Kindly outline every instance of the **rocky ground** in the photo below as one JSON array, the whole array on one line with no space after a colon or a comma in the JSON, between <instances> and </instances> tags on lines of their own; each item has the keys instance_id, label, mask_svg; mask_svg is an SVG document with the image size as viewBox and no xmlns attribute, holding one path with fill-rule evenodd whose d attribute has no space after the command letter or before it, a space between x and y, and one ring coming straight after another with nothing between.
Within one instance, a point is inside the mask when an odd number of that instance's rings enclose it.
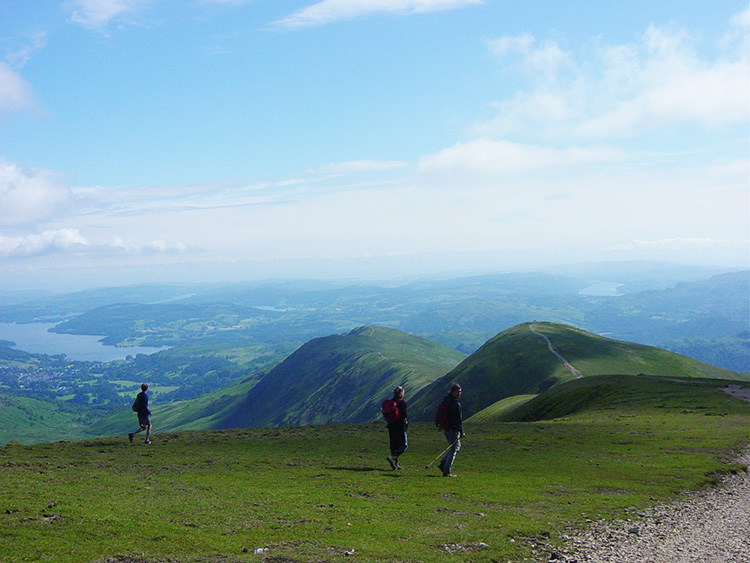
<instances>
[{"instance_id":1,"label":"rocky ground","mask_svg":"<svg viewBox=\"0 0 750 563\"><path fill-rule=\"evenodd\" d=\"M750 563L750 472L741 471L726 478L720 486L697 492L684 493L674 504L659 506L640 512L630 521L593 523L587 531L577 536L567 537L567 548L550 554L550 561L556 563ZM750 448L737 461L750 467Z\"/></svg>"}]
</instances>

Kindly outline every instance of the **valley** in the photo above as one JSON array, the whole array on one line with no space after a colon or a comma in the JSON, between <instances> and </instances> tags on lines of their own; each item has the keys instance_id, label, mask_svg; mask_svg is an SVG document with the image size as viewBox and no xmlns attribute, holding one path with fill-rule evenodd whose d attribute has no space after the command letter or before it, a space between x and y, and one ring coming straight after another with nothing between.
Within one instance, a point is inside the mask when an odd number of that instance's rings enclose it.
<instances>
[{"instance_id":1,"label":"valley","mask_svg":"<svg viewBox=\"0 0 750 563\"><path fill-rule=\"evenodd\" d=\"M59 318L53 329L60 334L90 334L119 350L135 352L110 363L22 352L10 342L0 346L0 398L13 409L16 424L0 427L0 443L118 434L131 423L128 407L141 381L149 382L153 406L162 417L161 430L365 422L376 419L378 397L399 383L414 397L415 411L424 417L450 378L467 379L467 369L455 371L461 363L469 367L504 330L529 326L533 341L506 339L501 356L482 367L487 376L471 390L485 402L470 407L474 413L508 397L537 394L572 377L611 373L638 374L657 359L622 362L628 356L639 356L635 344L680 351L682 344L709 350L722 377L743 379L750 368L750 329L748 320L750 276L746 270L678 281L664 273L649 280L634 273L618 282L618 295L600 295L586 278L540 273L499 275L375 285L301 281L245 284L150 285L96 290L6 303L0 310L1 319L10 323ZM339 407L320 414L305 403L334 392L346 398ZM540 327L567 326L589 336L567 349L573 331L563 337ZM632 343L633 351L603 349L595 334ZM673 361L657 370L680 376L690 361ZM141 346L166 347L156 354L137 353ZM294 400L280 401L271 390L280 388ZM34 413L61 413L57 423ZM592 365L589 351L603 350Z\"/></svg>"}]
</instances>

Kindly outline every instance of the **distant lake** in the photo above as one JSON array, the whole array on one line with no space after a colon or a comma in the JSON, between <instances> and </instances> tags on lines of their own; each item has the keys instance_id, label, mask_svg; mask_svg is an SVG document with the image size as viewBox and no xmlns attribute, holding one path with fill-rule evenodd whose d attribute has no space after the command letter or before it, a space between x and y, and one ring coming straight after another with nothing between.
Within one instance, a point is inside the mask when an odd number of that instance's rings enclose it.
<instances>
[{"instance_id":1,"label":"distant lake","mask_svg":"<svg viewBox=\"0 0 750 563\"><path fill-rule=\"evenodd\" d=\"M105 345L99 342L102 336L59 334L47 331L56 325L52 323L36 323L26 324L0 323L0 340L12 341L16 343L15 349L31 353L54 355L64 353L68 359L83 361L100 361L104 362L121 359L125 359L129 355L134 356L139 353L151 354L167 348L151 347L117 347Z\"/></svg>"},{"instance_id":2,"label":"distant lake","mask_svg":"<svg viewBox=\"0 0 750 563\"><path fill-rule=\"evenodd\" d=\"M596 296L620 296L618 288L624 284L621 283L596 281L589 286L579 291L579 295Z\"/></svg>"}]
</instances>

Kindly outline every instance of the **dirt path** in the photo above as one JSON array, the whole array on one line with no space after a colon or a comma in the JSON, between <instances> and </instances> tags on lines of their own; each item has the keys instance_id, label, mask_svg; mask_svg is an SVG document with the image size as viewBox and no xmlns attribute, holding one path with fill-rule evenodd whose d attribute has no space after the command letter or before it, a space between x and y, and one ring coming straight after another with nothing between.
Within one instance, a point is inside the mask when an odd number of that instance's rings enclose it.
<instances>
[{"instance_id":1,"label":"dirt path","mask_svg":"<svg viewBox=\"0 0 750 563\"><path fill-rule=\"evenodd\" d=\"M745 470L729 477L719 486L700 491L685 493L673 504L651 508L640 512L630 521L609 523L597 522L582 534L568 538L568 548L549 561L561 563L750 563L750 474ZM750 465L750 448L738 458L739 462Z\"/></svg>"},{"instance_id":2,"label":"dirt path","mask_svg":"<svg viewBox=\"0 0 750 563\"><path fill-rule=\"evenodd\" d=\"M547 344L549 349L564 365L574 376L576 378L582 377L582 373L573 366L560 354L556 350L547 336L541 333L536 331L536 325L531 324L530 327L531 332L545 340Z\"/></svg>"}]
</instances>

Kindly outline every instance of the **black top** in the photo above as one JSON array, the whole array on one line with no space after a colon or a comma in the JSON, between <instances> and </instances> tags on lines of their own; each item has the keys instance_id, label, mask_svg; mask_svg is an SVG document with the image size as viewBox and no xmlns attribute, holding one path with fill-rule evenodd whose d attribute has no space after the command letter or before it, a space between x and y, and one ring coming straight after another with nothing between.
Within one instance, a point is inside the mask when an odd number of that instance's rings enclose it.
<instances>
[{"instance_id":1,"label":"black top","mask_svg":"<svg viewBox=\"0 0 750 563\"><path fill-rule=\"evenodd\" d=\"M448 406L448 414L451 426L452 429L460 433L463 433L462 420L462 408L461 404L453 394L448 394L444 400L444 401Z\"/></svg>"},{"instance_id":2,"label":"black top","mask_svg":"<svg viewBox=\"0 0 750 563\"><path fill-rule=\"evenodd\" d=\"M396 400L397 407L399 414L399 420L402 422L407 419L407 405L406 401L402 398L398 398L394 397L394 400Z\"/></svg>"},{"instance_id":3,"label":"black top","mask_svg":"<svg viewBox=\"0 0 750 563\"><path fill-rule=\"evenodd\" d=\"M141 391L137 396L137 404L138 408L137 412L139 416L147 416L151 414L150 410L148 408L148 396L145 391Z\"/></svg>"}]
</instances>

